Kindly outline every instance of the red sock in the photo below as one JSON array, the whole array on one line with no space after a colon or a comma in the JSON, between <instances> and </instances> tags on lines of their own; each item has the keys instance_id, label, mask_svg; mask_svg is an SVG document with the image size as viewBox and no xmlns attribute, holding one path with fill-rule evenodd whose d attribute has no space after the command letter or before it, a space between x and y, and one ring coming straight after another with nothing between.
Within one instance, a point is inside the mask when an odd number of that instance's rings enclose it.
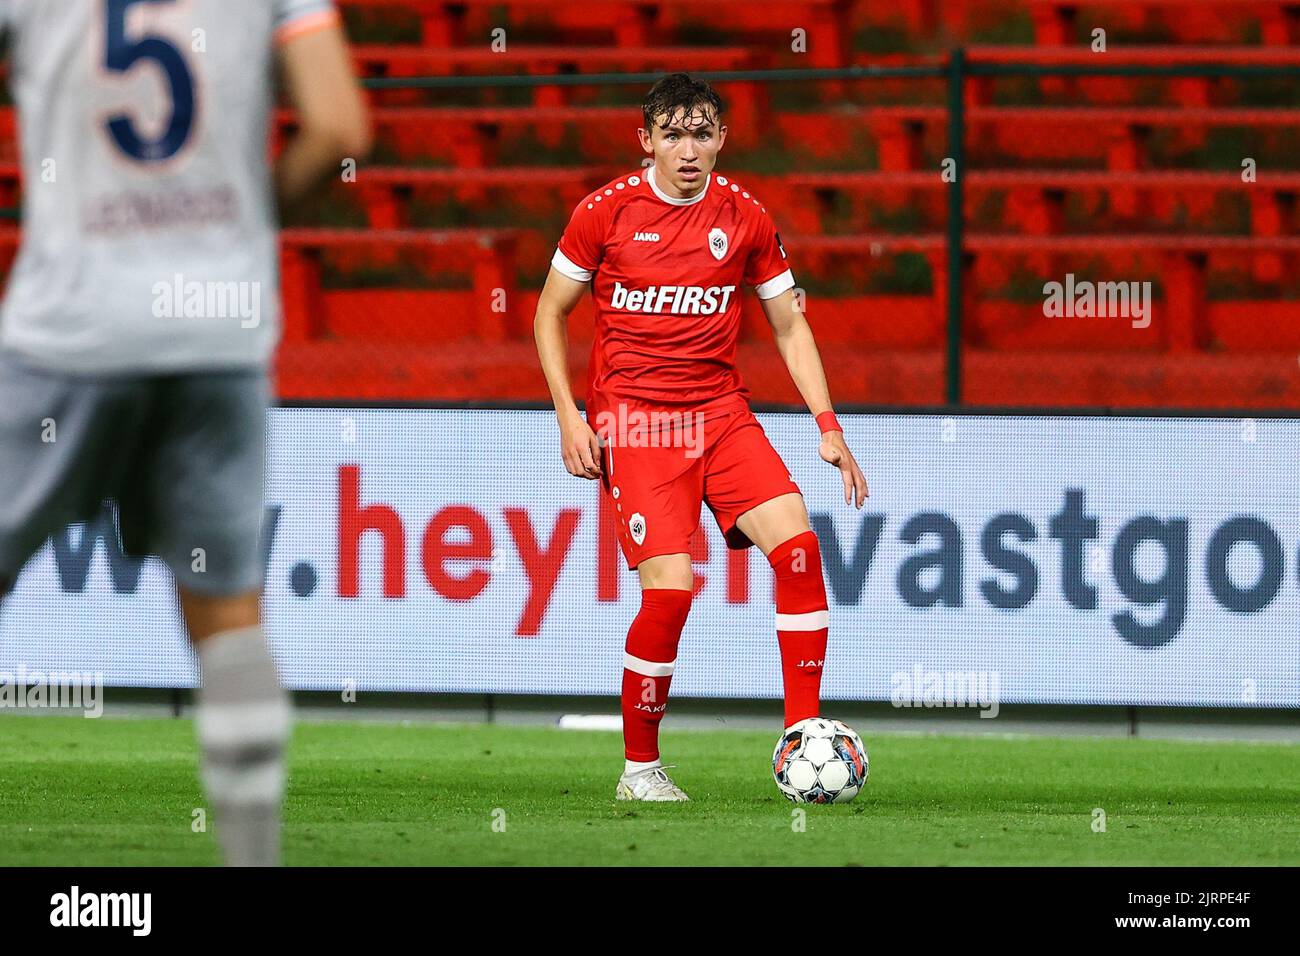
<instances>
[{"instance_id":1,"label":"red sock","mask_svg":"<svg viewBox=\"0 0 1300 956\"><path fill-rule=\"evenodd\" d=\"M768 556L774 571L776 598L776 628L782 664L785 727L789 727L800 720L820 715L820 685L828 638L828 608L818 541L814 533L808 530L777 546Z\"/></svg>"},{"instance_id":2,"label":"red sock","mask_svg":"<svg viewBox=\"0 0 1300 956\"><path fill-rule=\"evenodd\" d=\"M645 763L659 758L658 731L664 714L680 636L690 607L692 595L688 590L650 589L642 591L642 605L628 632L622 686L622 712L626 759Z\"/></svg>"}]
</instances>

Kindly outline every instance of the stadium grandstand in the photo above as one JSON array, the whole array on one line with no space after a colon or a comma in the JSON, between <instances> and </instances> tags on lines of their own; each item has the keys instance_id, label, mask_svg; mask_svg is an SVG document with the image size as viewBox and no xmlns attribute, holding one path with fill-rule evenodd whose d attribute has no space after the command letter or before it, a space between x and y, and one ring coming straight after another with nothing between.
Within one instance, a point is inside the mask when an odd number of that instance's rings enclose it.
<instances>
[{"instance_id":1,"label":"stadium grandstand","mask_svg":"<svg viewBox=\"0 0 1300 956\"><path fill-rule=\"evenodd\" d=\"M372 160L284 229L282 247L285 335L278 362L280 397L300 400L529 401L547 398L531 340L532 311L557 236L579 198L641 160L633 135L643 84L582 83L582 74L928 67L938 74L855 79L721 82L731 134L723 164L768 204L790 252L841 404L936 405L948 399L948 337L960 328L961 401L982 405L1142 408L1293 407L1300 401L1300 282L1296 198L1300 191L1298 86L1280 70L1300 66L1300 5L1288 2L1051 0L914 0L886 5L840 0L788 0L776 3L595 0L570 9L542 0L342 0L358 72L370 81L378 143ZM1043 315L1041 286L1068 273L1152 280L1159 318L1144 329L1104 320L1061 321ZM950 50L964 49L961 101L965 162L960 323L949 322L950 192L941 164L952 155ZM772 405L798 402L755 301L749 301L741 362L756 401ZM0 203L15 210L19 187L12 109L0 111ZM589 301L578 315L571 342L574 373L586 362L591 324ZM0 233L0 263L12 260L18 231ZM1135 75L1071 75L1103 66L1134 69ZM475 85L473 77L519 76L520 84Z\"/></svg>"}]
</instances>

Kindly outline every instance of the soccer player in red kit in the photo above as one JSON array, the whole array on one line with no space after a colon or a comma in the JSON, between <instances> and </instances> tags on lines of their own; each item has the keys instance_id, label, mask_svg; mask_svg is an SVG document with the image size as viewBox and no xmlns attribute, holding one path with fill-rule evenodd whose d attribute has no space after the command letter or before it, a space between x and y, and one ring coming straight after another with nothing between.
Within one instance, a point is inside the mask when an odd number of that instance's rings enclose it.
<instances>
[{"instance_id":1,"label":"soccer player in red kit","mask_svg":"<svg viewBox=\"0 0 1300 956\"><path fill-rule=\"evenodd\" d=\"M773 567L776 585L776 629L782 665L785 726L818 715L821 676L827 644L828 610L819 549L801 494L750 408L735 362L741 319L741 284L754 287L791 376L821 430L819 456L842 472L846 501L861 508L869 491L833 413L821 360L808 324L797 305L794 280L774 224L757 196L713 168L726 137L720 100L708 84L683 73L661 78L646 96L638 139L654 165L612 181L580 202L560 240L536 311L535 332L541 364L557 410L564 463L572 475L599 480L617 515L621 549L642 583L642 605L628 632L621 692L626 764L615 793L620 800L681 801L689 798L668 776L659 759L658 731L694 586L689 542L707 503L732 549L758 545ZM566 318L589 286L595 299L596 326L584 418L576 407L567 374Z\"/></svg>"}]
</instances>

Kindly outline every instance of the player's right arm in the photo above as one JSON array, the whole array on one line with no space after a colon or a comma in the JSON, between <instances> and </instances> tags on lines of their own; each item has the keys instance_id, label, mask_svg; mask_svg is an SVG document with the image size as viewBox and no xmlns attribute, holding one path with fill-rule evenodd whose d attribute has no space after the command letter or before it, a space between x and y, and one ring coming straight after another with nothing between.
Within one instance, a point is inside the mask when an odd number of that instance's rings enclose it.
<instances>
[{"instance_id":1,"label":"player's right arm","mask_svg":"<svg viewBox=\"0 0 1300 956\"><path fill-rule=\"evenodd\" d=\"M591 479L601 477L601 452L600 441L577 408L568 375L567 318L588 288L588 283L568 277L552 266L538 301L534 325L535 338L541 366L555 407L561 434L561 447L564 463L570 474Z\"/></svg>"},{"instance_id":2,"label":"player's right arm","mask_svg":"<svg viewBox=\"0 0 1300 956\"><path fill-rule=\"evenodd\" d=\"M289 99L297 114L298 130L282 152L275 170L276 195L282 209L293 206L337 172L345 159L362 160L371 148L371 130L364 98L355 76L342 27L331 7L287 21L277 34L278 51ZM297 6L310 7L305 1ZM296 4L287 3L291 11Z\"/></svg>"}]
</instances>

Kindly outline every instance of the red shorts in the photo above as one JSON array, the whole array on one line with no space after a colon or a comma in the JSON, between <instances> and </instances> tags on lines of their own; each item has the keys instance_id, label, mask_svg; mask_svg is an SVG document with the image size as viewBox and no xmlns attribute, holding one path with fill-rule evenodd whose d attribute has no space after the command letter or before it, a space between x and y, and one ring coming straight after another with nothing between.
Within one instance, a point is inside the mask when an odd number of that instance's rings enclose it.
<instances>
[{"instance_id":1,"label":"red shorts","mask_svg":"<svg viewBox=\"0 0 1300 956\"><path fill-rule=\"evenodd\" d=\"M741 549L753 544L735 525L741 515L768 500L800 491L747 404L742 399L717 407L682 411L626 409L589 415L590 424L605 443L601 484L617 515L619 540L630 569L645 559L665 554L689 553L691 538L700 524L701 504L708 504L730 548Z\"/></svg>"}]
</instances>

